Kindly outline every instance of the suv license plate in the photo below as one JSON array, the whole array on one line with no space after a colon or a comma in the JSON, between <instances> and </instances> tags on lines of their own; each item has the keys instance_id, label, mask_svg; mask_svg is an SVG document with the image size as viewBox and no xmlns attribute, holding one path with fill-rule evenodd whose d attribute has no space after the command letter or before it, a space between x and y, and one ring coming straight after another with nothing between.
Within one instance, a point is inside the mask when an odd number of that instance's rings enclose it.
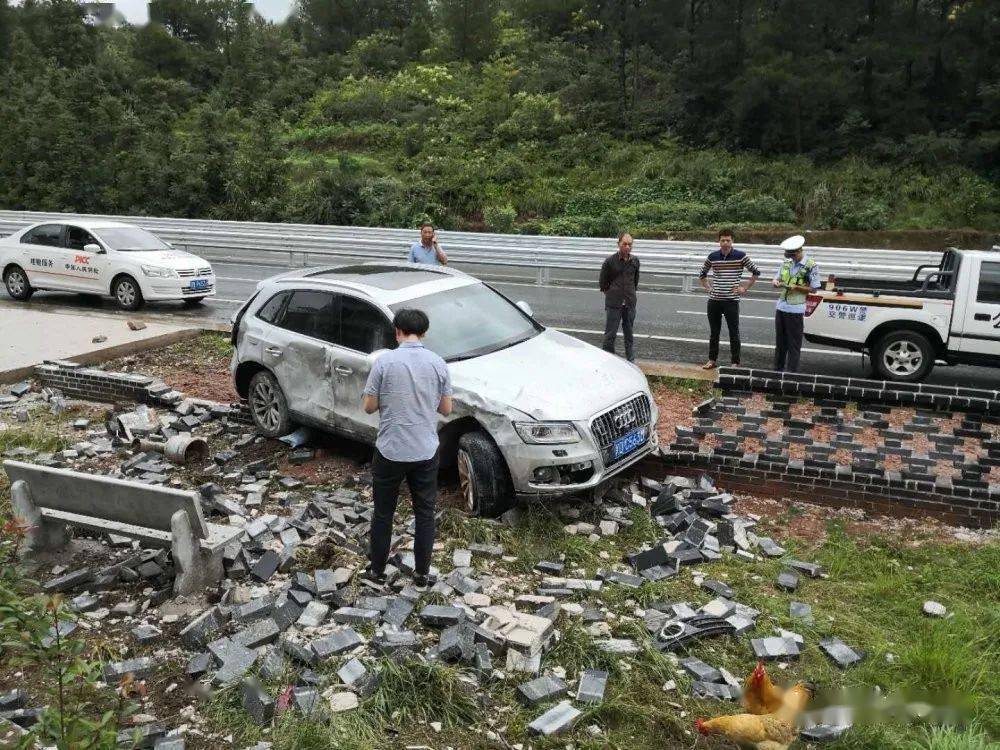
<instances>
[{"instance_id":1,"label":"suv license plate","mask_svg":"<svg viewBox=\"0 0 1000 750\"><path fill-rule=\"evenodd\" d=\"M646 426L635 429L613 442L611 452L611 458L615 460L619 459L630 453L645 444L646 440Z\"/></svg>"},{"instance_id":2,"label":"suv license plate","mask_svg":"<svg viewBox=\"0 0 1000 750\"><path fill-rule=\"evenodd\" d=\"M195 279L190 282L189 287L190 290L203 290L207 289L208 285L208 279Z\"/></svg>"}]
</instances>

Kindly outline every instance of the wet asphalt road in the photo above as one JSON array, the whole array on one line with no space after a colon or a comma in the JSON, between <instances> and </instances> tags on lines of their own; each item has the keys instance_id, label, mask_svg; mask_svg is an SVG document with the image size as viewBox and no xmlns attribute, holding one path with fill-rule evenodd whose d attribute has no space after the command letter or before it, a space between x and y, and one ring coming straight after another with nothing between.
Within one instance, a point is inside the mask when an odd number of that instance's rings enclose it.
<instances>
[{"instance_id":1,"label":"wet asphalt road","mask_svg":"<svg viewBox=\"0 0 1000 750\"><path fill-rule=\"evenodd\" d=\"M705 314L706 294L686 293L663 282L653 289L641 288L636 325L636 353L640 360L702 364L707 358L708 323ZM535 317L544 325L560 329L591 343L600 344L604 321L603 297L594 284L588 284L585 279L563 279L559 285L539 286L530 277L519 277L501 269L498 274L486 277L489 282L513 300L524 300L532 307ZM173 318L192 318L217 325L225 324L252 292L257 282L277 272L275 268L244 263L215 262L218 295L192 311L177 303L150 303L141 312L146 316ZM767 282L762 280L741 303L741 323L743 347L742 364L753 367L769 367L773 356L773 316L774 296ZM805 343L801 363L801 371L843 376L865 377L866 373L860 354ZM998 380L997 370L967 366L947 367L938 365L927 382L978 387L995 387ZM67 307L78 310L90 309L121 314L110 299L100 299L65 293L38 292L29 303L44 308ZM728 362L728 343L724 326L720 362Z\"/></svg>"}]
</instances>

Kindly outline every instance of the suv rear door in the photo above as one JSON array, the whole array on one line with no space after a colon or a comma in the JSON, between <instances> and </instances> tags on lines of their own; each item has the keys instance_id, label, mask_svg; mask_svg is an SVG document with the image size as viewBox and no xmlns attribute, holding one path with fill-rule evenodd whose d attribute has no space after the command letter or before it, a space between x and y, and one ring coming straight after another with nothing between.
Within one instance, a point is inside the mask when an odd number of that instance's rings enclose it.
<instances>
[{"instance_id":1,"label":"suv rear door","mask_svg":"<svg viewBox=\"0 0 1000 750\"><path fill-rule=\"evenodd\" d=\"M965 306L955 310L953 336L953 347L964 354L979 357L1000 359L1000 260L987 260L983 258L967 256L964 262L968 267L962 276L964 289L960 288L955 296L956 306Z\"/></svg>"},{"instance_id":2,"label":"suv rear door","mask_svg":"<svg viewBox=\"0 0 1000 750\"><path fill-rule=\"evenodd\" d=\"M333 364L332 350L327 342L334 336L339 318L339 296L331 292L309 289L292 289L287 299L282 301L278 310L270 310L275 315L272 321L257 319L261 324L248 325L245 336L260 338L260 362L274 373L286 397L289 409L297 416L327 427L344 427L344 419L337 414L332 378ZM260 312L269 311L269 303L265 303Z\"/></svg>"}]
</instances>

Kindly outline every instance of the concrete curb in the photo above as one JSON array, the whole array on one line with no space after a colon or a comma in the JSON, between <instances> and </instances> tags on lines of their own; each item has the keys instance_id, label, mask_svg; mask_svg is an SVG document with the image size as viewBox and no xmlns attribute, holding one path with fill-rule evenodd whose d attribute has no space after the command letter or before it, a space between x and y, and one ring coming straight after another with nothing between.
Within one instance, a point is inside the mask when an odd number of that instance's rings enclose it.
<instances>
[{"instance_id":1,"label":"concrete curb","mask_svg":"<svg viewBox=\"0 0 1000 750\"><path fill-rule=\"evenodd\" d=\"M198 328L189 328L135 341L94 350L70 357L64 359L84 365L94 365L139 352L157 348L196 338L201 335L202 330ZM0 384L14 383L34 376L35 368L40 362L30 366L0 371Z\"/></svg>"}]
</instances>

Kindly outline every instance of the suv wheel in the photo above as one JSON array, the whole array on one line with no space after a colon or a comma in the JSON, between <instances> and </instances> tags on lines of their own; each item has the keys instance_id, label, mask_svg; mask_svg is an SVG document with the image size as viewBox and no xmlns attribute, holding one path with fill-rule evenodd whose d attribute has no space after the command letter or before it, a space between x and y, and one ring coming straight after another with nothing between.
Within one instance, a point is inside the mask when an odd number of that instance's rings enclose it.
<instances>
[{"instance_id":1,"label":"suv wheel","mask_svg":"<svg viewBox=\"0 0 1000 750\"><path fill-rule=\"evenodd\" d=\"M34 291L29 282L26 274L23 269L18 266L13 266L7 272L4 277L4 281L8 294L15 300L25 301L29 299Z\"/></svg>"},{"instance_id":2,"label":"suv wheel","mask_svg":"<svg viewBox=\"0 0 1000 750\"><path fill-rule=\"evenodd\" d=\"M511 496L508 469L502 454L489 436L480 430L466 433L459 438L457 460L460 483L467 513L488 517L497 517L511 506Z\"/></svg>"},{"instance_id":3,"label":"suv wheel","mask_svg":"<svg viewBox=\"0 0 1000 750\"><path fill-rule=\"evenodd\" d=\"M291 421L286 399L282 390L275 377L269 371L261 371L254 375L250 383L248 397L251 415L254 423L262 435L271 438L279 437L288 433L290 429Z\"/></svg>"},{"instance_id":4,"label":"suv wheel","mask_svg":"<svg viewBox=\"0 0 1000 750\"><path fill-rule=\"evenodd\" d=\"M116 279L112 287L112 294L120 308L130 311L138 310L143 305L143 299L141 290L138 283L130 276L124 275Z\"/></svg>"},{"instance_id":5,"label":"suv wheel","mask_svg":"<svg viewBox=\"0 0 1000 750\"><path fill-rule=\"evenodd\" d=\"M872 358L875 367L882 379L903 382L918 382L924 379L933 368L935 359L935 350L928 338L919 332L907 330L889 332L875 344Z\"/></svg>"}]
</instances>

